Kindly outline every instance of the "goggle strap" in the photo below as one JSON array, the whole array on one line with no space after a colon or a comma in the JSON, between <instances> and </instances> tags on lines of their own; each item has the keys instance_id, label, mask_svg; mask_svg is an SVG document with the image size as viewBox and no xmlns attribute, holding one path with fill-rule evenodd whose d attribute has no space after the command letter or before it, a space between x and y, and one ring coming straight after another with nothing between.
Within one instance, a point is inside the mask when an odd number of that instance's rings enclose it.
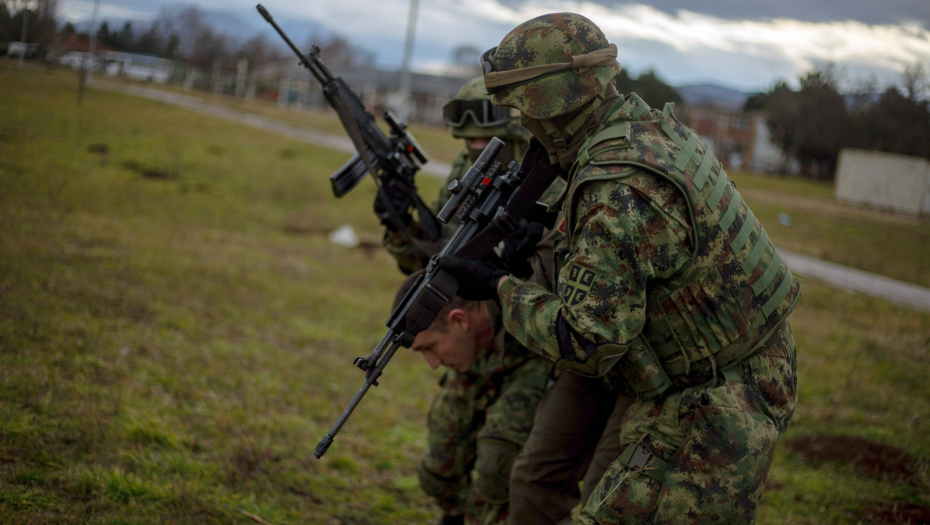
<instances>
[{"instance_id":1,"label":"goggle strap","mask_svg":"<svg viewBox=\"0 0 930 525\"><path fill-rule=\"evenodd\" d=\"M490 94L510 87L516 87L512 84L524 84L532 80L571 69L577 74L581 74L588 68L606 66L616 62L618 51L615 44L611 44L606 48L580 55L573 56L570 62L555 64L546 64L507 71L485 73L485 85Z\"/></svg>"}]
</instances>

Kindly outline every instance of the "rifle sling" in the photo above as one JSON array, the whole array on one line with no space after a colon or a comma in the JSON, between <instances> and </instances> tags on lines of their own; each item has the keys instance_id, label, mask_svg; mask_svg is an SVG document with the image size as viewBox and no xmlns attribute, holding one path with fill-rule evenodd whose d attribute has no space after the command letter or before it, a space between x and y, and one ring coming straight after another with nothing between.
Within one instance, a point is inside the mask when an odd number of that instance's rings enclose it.
<instances>
[{"instance_id":1,"label":"rifle sling","mask_svg":"<svg viewBox=\"0 0 930 525\"><path fill-rule=\"evenodd\" d=\"M465 245L456 252L455 256L467 259L480 259L489 252L501 241L516 231L519 226L519 222L535 205L538 199L553 182L561 171L549 164L548 160L544 157L531 167L524 181L507 202L502 213Z\"/></svg>"}]
</instances>

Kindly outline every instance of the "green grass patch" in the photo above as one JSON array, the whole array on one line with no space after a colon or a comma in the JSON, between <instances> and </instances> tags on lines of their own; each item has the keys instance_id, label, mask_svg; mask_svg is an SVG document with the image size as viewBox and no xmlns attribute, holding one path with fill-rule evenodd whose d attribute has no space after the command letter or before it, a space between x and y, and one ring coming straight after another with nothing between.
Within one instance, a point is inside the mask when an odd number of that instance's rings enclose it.
<instances>
[{"instance_id":1,"label":"green grass patch","mask_svg":"<svg viewBox=\"0 0 930 525\"><path fill-rule=\"evenodd\" d=\"M381 338L393 293L402 277L382 250L349 250L329 244L325 234L343 224L352 224L362 237L377 244L381 231L371 211L374 189L367 181L342 200L331 196L327 177L345 161L345 155L138 98L90 89L79 107L74 75L0 65L0 293L0 516L9 522L164 523L256 523L250 514L272 523L432 523L440 514L417 486L416 467L424 442L425 417L438 377L413 352L400 352L321 461L312 457L313 449L360 385L363 374L350 364ZM930 358L930 315L807 281L802 304L792 320L799 346L800 404L787 437L846 433L905 448L918 459L922 482L915 484L869 478L849 466L812 463L780 444L762 505L760 523L857 523L860 511L877 500L929 504L927 478L930 390L924 377ZM759 215L779 245L792 238L788 231L776 233L765 195L784 190L759 188ZM881 222L873 236L900 236L899 223ZM436 195L438 180L422 177L423 195ZM822 242L814 235L794 248ZM901 267L915 264L908 254ZM901 247L880 245L895 254Z\"/></svg>"}]
</instances>

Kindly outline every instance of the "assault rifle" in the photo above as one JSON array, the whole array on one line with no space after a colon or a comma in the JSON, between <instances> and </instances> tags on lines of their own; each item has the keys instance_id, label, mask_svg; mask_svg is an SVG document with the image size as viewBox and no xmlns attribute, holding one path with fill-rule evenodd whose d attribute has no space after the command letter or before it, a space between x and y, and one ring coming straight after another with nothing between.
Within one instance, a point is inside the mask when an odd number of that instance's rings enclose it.
<instances>
[{"instance_id":1,"label":"assault rifle","mask_svg":"<svg viewBox=\"0 0 930 525\"><path fill-rule=\"evenodd\" d=\"M341 78L333 76L319 57L321 50L314 44L306 55L296 47L263 6L259 4L256 9L273 27L298 57L301 63L321 83L323 94L329 104L336 112L357 150L347 163L330 177L333 192L336 197L342 197L354 188L370 172L379 188L379 197L387 210L388 218L398 231L407 231L406 226L400 216L408 210L396 210L385 193L405 196L416 209L428 241L435 242L440 239L441 230L435 217L417 193L414 177L420 166L428 162L428 158L414 138L407 130L407 125L389 111L384 112L383 117L390 129L390 137L386 136L376 124L375 118Z\"/></svg>"},{"instance_id":2,"label":"assault rifle","mask_svg":"<svg viewBox=\"0 0 930 525\"><path fill-rule=\"evenodd\" d=\"M354 365L365 372L365 381L336 422L315 449L314 456L319 459L324 455L339 431L371 386L377 386L384 369L399 347L411 347L417 334L428 328L441 309L450 303L458 288L458 280L438 268L438 259L446 255L475 259L480 259L502 240L518 229L520 218L535 204L536 200L552 182L557 174L543 153L543 162L533 162L540 157L526 158L522 170L519 164L511 162L505 167L494 160L503 146L501 139L493 138L475 163L460 181L454 181L448 186L452 196L437 216L445 224L454 216L462 223L439 253L432 258L426 269L392 313L387 323L388 331L368 356L355 358Z\"/></svg>"}]
</instances>

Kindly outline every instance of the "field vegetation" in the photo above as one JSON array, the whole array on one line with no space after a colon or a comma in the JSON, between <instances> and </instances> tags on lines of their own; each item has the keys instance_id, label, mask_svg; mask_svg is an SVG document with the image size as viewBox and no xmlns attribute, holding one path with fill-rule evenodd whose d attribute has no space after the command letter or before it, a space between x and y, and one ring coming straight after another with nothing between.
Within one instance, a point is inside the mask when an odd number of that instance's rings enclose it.
<instances>
[{"instance_id":1,"label":"field vegetation","mask_svg":"<svg viewBox=\"0 0 930 525\"><path fill-rule=\"evenodd\" d=\"M435 523L440 515L417 487L415 468L424 440L425 415L439 377L411 352L400 352L321 461L312 457L313 448L360 385L363 375L350 364L381 338L393 291L403 278L378 244L380 229L371 211L373 187L367 182L340 201L330 195L327 176L344 162L346 155L158 103L99 90L90 90L78 106L75 76L0 64L0 389L0 521L18 523ZM799 347L800 403L793 423L778 449L759 517L761 524L887 523L930 506L930 383L930 315L808 281L792 322ZM840 216L790 204L828 198L819 187L745 174L734 176L773 238L797 251L819 255L827 239L835 261L854 255L869 269L882 257L901 260L885 273L918 282L926 270L926 248L912 252L894 239L927 233L927 224ZM858 457L817 455L810 437L879 444L884 470ZM329 244L326 234L342 224L352 224L365 242L355 250ZM421 178L427 200L439 189L437 179ZM776 223L781 212L793 215L790 228Z\"/></svg>"}]
</instances>

